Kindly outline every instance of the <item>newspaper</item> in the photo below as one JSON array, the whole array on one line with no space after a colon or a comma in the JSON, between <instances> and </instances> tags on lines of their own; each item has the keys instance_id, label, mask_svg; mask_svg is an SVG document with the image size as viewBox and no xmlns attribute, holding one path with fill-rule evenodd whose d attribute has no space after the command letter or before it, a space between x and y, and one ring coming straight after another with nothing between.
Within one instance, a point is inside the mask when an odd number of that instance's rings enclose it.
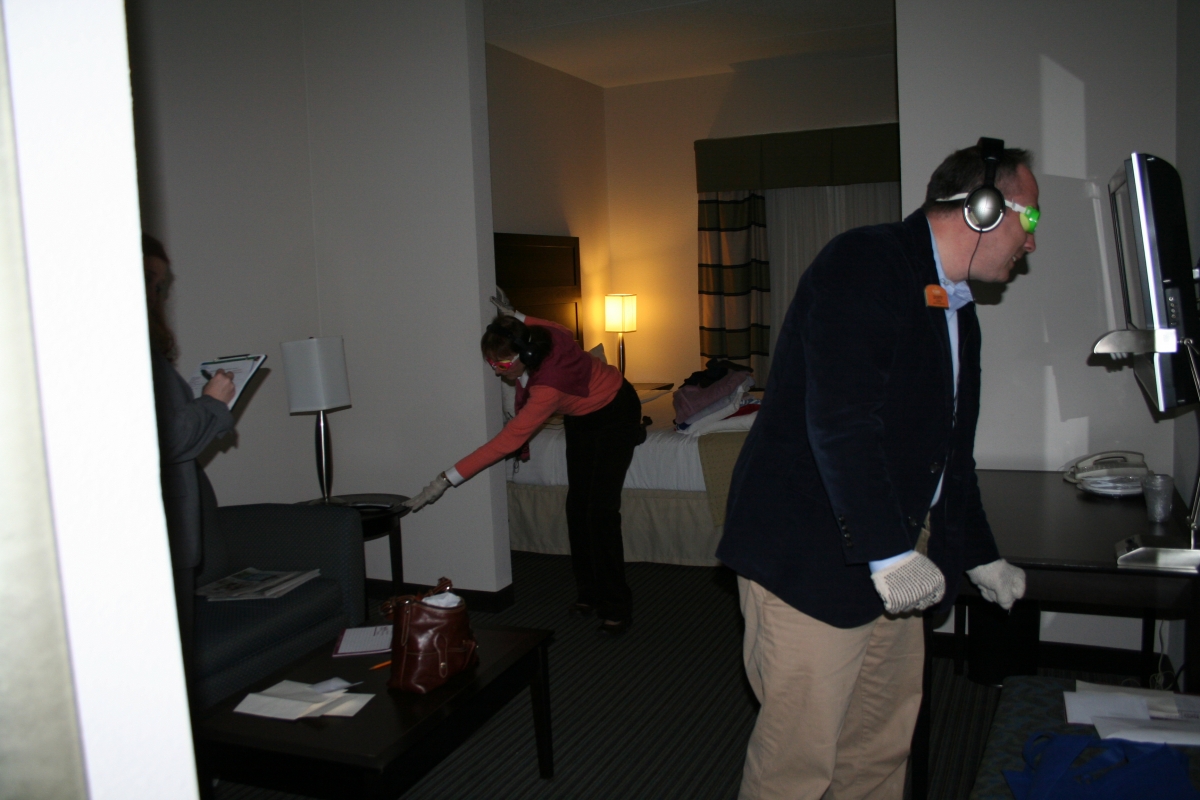
<instances>
[{"instance_id":1,"label":"newspaper","mask_svg":"<svg viewBox=\"0 0 1200 800\"><path fill-rule=\"evenodd\" d=\"M196 589L196 596L206 597L210 601L221 601L277 598L286 594L297 587L319 576L321 570L315 569L304 572L265 571L252 568L248 568Z\"/></svg>"}]
</instances>

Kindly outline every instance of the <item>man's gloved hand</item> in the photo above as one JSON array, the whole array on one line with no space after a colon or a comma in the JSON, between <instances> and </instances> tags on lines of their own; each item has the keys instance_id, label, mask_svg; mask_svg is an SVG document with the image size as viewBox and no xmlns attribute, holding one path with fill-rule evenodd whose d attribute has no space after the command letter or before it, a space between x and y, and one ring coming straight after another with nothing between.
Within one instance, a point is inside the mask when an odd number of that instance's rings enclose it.
<instances>
[{"instance_id":1,"label":"man's gloved hand","mask_svg":"<svg viewBox=\"0 0 1200 800\"><path fill-rule=\"evenodd\" d=\"M1006 610L1011 610L1015 601L1023 597L1026 586L1025 572L1020 568L1013 566L1002 558L995 561L979 566L967 571L968 578L978 587L984 599L999 605Z\"/></svg>"},{"instance_id":2,"label":"man's gloved hand","mask_svg":"<svg viewBox=\"0 0 1200 800\"><path fill-rule=\"evenodd\" d=\"M452 484L443 471L417 495L401 503L414 512L418 511L425 506L436 502Z\"/></svg>"},{"instance_id":3,"label":"man's gloved hand","mask_svg":"<svg viewBox=\"0 0 1200 800\"><path fill-rule=\"evenodd\" d=\"M516 317L517 313L511 304L504 291L500 288L496 287L496 295L488 299L495 306L499 314L512 317Z\"/></svg>"},{"instance_id":4,"label":"man's gloved hand","mask_svg":"<svg viewBox=\"0 0 1200 800\"><path fill-rule=\"evenodd\" d=\"M941 571L930 559L913 551L900 560L883 567L872 573L871 578L884 603L885 610L890 614L896 615L927 608L939 602L945 593L945 579Z\"/></svg>"}]
</instances>

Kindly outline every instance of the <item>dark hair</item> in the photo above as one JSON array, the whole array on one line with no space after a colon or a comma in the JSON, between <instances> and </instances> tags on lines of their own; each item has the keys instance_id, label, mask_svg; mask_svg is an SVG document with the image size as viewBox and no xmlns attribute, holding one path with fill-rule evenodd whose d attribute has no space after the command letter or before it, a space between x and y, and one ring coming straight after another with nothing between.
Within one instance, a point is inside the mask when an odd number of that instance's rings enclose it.
<instances>
[{"instance_id":1,"label":"dark hair","mask_svg":"<svg viewBox=\"0 0 1200 800\"><path fill-rule=\"evenodd\" d=\"M535 370L551 352L553 344L549 331L542 326L529 326L514 317L499 314L489 325L481 339L480 345L483 356L492 360L521 354L522 344L528 345L528 355L522 357L522 361L528 369Z\"/></svg>"},{"instance_id":2,"label":"dark hair","mask_svg":"<svg viewBox=\"0 0 1200 800\"><path fill-rule=\"evenodd\" d=\"M928 213L942 213L962 209L962 201L938 202L939 199L971 191L983 184L985 169L980 149L978 145L953 152L936 168L929 181L922 209ZM999 188L1015 179L1019 166L1023 165L1028 169L1032 169L1032 154L1026 149L1008 148L1003 150L997 166L995 181Z\"/></svg>"},{"instance_id":3,"label":"dark hair","mask_svg":"<svg viewBox=\"0 0 1200 800\"><path fill-rule=\"evenodd\" d=\"M161 241L147 234L143 233L142 238L142 251L144 257L158 257L169 264L170 260Z\"/></svg>"},{"instance_id":4,"label":"dark hair","mask_svg":"<svg viewBox=\"0 0 1200 800\"><path fill-rule=\"evenodd\" d=\"M168 322L166 314L166 302L169 292L169 283L163 286L151 285L148 272L144 276L146 280L147 314L151 349L166 358L169 362L174 363L178 356L177 342ZM169 266L170 260L161 241L143 233L142 240L142 249L144 261L149 258L159 258Z\"/></svg>"}]
</instances>

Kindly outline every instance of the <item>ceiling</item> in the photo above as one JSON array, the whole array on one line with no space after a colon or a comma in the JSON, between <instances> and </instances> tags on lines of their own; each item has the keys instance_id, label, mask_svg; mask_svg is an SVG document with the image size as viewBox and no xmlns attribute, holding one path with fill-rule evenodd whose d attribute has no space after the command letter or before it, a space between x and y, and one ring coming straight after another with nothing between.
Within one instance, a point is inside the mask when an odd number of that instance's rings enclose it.
<instances>
[{"instance_id":1,"label":"ceiling","mask_svg":"<svg viewBox=\"0 0 1200 800\"><path fill-rule=\"evenodd\" d=\"M483 0L487 42L604 88L732 72L737 64L817 53L893 53L895 40L893 0Z\"/></svg>"}]
</instances>

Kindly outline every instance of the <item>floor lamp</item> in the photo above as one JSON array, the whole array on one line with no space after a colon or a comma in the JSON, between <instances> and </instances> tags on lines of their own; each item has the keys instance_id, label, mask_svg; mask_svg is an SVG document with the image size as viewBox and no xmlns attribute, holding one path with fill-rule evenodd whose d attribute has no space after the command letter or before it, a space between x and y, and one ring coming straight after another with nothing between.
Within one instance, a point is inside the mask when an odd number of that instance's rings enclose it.
<instances>
[{"instance_id":1,"label":"floor lamp","mask_svg":"<svg viewBox=\"0 0 1200 800\"><path fill-rule=\"evenodd\" d=\"M626 365L624 333L636 331L637 327L637 311L636 294L607 294L605 298L605 332L618 332L618 364L620 373L624 376Z\"/></svg>"},{"instance_id":2,"label":"floor lamp","mask_svg":"<svg viewBox=\"0 0 1200 800\"><path fill-rule=\"evenodd\" d=\"M290 414L295 414L316 412L315 442L317 470L323 503L331 503L332 469L332 453L330 432L326 412L350 406L351 402L345 360L343 337L333 336L281 343Z\"/></svg>"}]
</instances>

